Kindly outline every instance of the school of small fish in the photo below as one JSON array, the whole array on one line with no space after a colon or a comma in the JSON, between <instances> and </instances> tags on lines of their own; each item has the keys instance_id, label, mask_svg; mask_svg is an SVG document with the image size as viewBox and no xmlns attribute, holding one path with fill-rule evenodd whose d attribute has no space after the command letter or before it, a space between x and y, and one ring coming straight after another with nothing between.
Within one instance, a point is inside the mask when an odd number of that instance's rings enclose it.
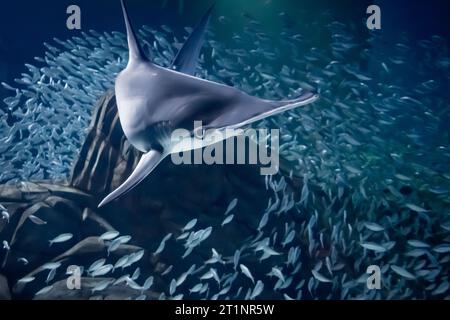
<instances>
[{"instance_id":1,"label":"school of small fish","mask_svg":"<svg viewBox=\"0 0 450 320\"><path fill-rule=\"evenodd\" d=\"M240 209L239 194L230 201L218 225L210 226L198 218L183 222L178 234L169 233L153 247L114 259L110 255L133 237L110 231L98 236L108 244L104 255L83 268L89 277L113 276L114 280L102 280L91 290L96 296L112 286L124 283L136 292L136 299L147 299L146 291L156 286L161 293L159 299L255 299L260 298L291 299L450 299L450 105L449 101L450 59L444 39L436 36L417 42L410 41L406 35L393 47L385 48L380 34L374 32L365 40L359 39L351 27L323 13L323 31L330 39L328 46L319 46L308 39L308 34L322 27L306 22L294 31L290 26L288 14L282 12L279 17L285 26L280 34L271 36L262 32L259 23L249 16L245 29L225 48L209 30L198 70L200 77L235 86L250 94L270 99L285 98L299 88L316 89L320 95L319 101L302 109L298 109L258 122L256 128L280 128L281 174L265 177L265 185L268 192L267 205L255 225L255 234L233 252L222 252L219 244L212 243L211 235L239 223L239 216L246 213ZM4 100L7 107L0 110L0 183L66 177L84 138L92 107L105 91L113 87L114 79L127 60L126 39L123 33L90 31L80 36L45 44L47 51L44 58L36 58L37 66L26 64L28 70L14 85L1 83L12 95ZM155 28L144 26L138 31L143 48L157 65L168 66L182 43L167 26ZM158 277L164 278L165 288L154 280L158 276L136 266L132 274L129 267L139 264L145 253L163 258L168 246L182 252L177 266L167 266ZM35 295L44 295L52 290L52 283L64 274L58 261L41 266L50 272ZM382 276L380 290L368 290L366 268L371 265L379 266ZM200 247L210 248L211 255L200 264L186 265L184 261ZM48 240L52 246L71 240L74 235L65 233ZM8 210L1 206L1 221L9 222ZM38 217L30 216L30 220L38 226L47 223ZM17 281L25 285L36 280L33 275ZM15 249L4 239L3 250ZM227 20L222 16L219 21L226 29ZM255 47L250 50L241 49L250 43ZM290 59L278 59L284 51Z\"/></svg>"}]
</instances>

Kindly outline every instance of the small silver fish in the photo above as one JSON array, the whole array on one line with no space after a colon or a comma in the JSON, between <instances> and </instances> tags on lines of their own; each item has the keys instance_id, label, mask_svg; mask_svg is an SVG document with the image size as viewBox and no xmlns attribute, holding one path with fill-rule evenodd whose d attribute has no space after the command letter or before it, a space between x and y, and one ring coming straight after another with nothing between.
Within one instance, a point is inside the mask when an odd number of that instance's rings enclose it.
<instances>
[{"instance_id":1,"label":"small silver fish","mask_svg":"<svg viewBox=\"0 0 450 320\"><path fill-rule=\"evenodd\" d=\"M54 278L56 274L56 270L58 269L51 269L48 274L46 281L47 284L54 279Z\"/></svg>"},{"instance_id":2,"label":"small silver fish","mask_svg":"<svg viewBox=\"0 0 450 320\"><path fill-rule=\"evenodd\" d=\"M177 240L182 240L188 237L190 233L191 232L185 232L183 233L179 236L175 239Z\"/></svg>"},{"instance_id":3,"label":"small silver fish","mask_svg":"<svg viewBox=\"0 0 450 320\"><path fill-rule=\"evenodd\" d=\"M261 294L264 289L264 283L260 280L258 280L250 296L250 299L254 299Z\"/></svg>"},{"instance_id":4,"label":"small silver fish","mask_svg":"<svg viewBox=\"0 0 450 320\"><path fill-rule=\"evenodd\" d=\"M429 248L430 246L430 245L422 241L418 240L409 240L407 241L408 245L409 245L413 247L420 248Z\"/></svg>"},{"instance_id":5,"label":"small silver fish","mask_svg":"<svg viewBox=\"0 0 450 320\"><path fill-rule=\"evenodd\" d=\"M189 268L189 270L181 274L177 280L176 281L176 285L179 286L185 281L188 275L190 275L191 270Z\"/></svg>"},{"instance_id":6,"label":"small silver fish","mask_svg":"<svg viewBox=\"0 0 450 320\"><path fill-rule=\"evenodd\" d=\"M369 242L365 242L367 243L361 243L360 245L364 248L368 250L374 251L377 252L385 252L388 250L383 246L375 243Z\"/></svg>"},{"instance_id":7,"label":"small silver fish","mask_svg":"<svg viewBox=\"0 0 450 320\"><path fill-rule=\"evenodd\" d=\"M368 230L376 232L384 231L386 229L380 225L376 223L372 222L364 222L364 225Z\"/></svg>"},{"instance_id":8,"label":"small silver fish","mask_svg":"<svg viewBox=\"0 0 450 320\"><path fill-rule=\"evenodd\" d=\"M164 250L166 241L167 241L171 238L172 234L173 233L170 233L166 235L162 240L156 251L152 254L155 255L156 255L160 253Z\"/></svg>"},{"instance_id":9,"label":"small silver fish","mask_svg":"<svg viewBox=\"0 0 450 320\"><path fill-rule=\"evenodd\" d=\"M165 270L160 274L164 276L165 275L169 273L170 273L171 269L172 271L173 265L170 265L170 266L165 269L167 270Z\"/></svg>"},{"instance_id":10,"label":"small silver fish","mask_svg":"<svg viewBox=\"0 0 450 320\"><path fill-rule=\"evenodd\" d=\"M27 276L29 277L25 277L18 280L18 283L27 283L31 282L35 280L35 277L33 276Z\"/></svg>"},{"instance_id":11,"label":"small silver fish","mask_svg":"<svg viewBox=\"0 0 450 320\"><path fill-rule=\"evenodd\" d=\"M54 243L62 243L67 241L73 238L73 234L69 233L64 233L55 237L54 239L50 240L49 241L50 246Z\"/></svg>"},{"instance_id":12,"label":"small silver fish","mask_svg":"<svg viewBox=\"0 0 450 320\"><path fill-rule=\"evenodd\" d=\"M2 219L6 220L7 222L8 223L9 223L10 217L9 213L6 211L1 211Z\"/></svg>"},{"instance_id":13,"label":"small silver fish","mask_svg":"<svg viewBox=\"0 0 450 320\"><path fill-rule=\"evenodd\" d=\"M220 286L220 279L218 275L217 270L213 268L211 268L211 271L214 279L215 279L219 286Z\"/></svg>"},{"instance_id":14,"label":"small silver fish","mask_svg":"<svg viewBox=\"0 0 450 320\"><path fill-rule=\"evenodd\" d=\"M239 249L237 250L236 250L233 256L233 262L234 268L236 271L240 257L240 255L241 253Z\"/></svg>"},{"instance_id":15,"label":"small silver fish","mask_svg":"<svg viewBox=\"0 0 450 320\"><path fill-rule=\"evenodd\" d=\"M192 229L197 223L197 219L195 218L191 220L182 228L182 232L184 232Z\"/></svg>"},{"instance_id":16,"label":"small silver fish","mask_svg":"<svg viewBox=\"0 0 450 320\"><path fill-rule=\"evenodd\" d=\"M196 293L200 291L203 285L202 283L199 283L190 289L189 290L190 293Z\"/></svg>"},{"instance_id":17,"label":"small silver fish","mask_svg":"<svg viewBox=\"0 0 450 320\"><path fill-rule=\"evenodd\" d=\"M269 212L266 212L262 217L258 226L258 230L260 230L266 226L268 222L269 218Z\"/></svg>"},{"instance_id":18,"label":"small silver fish","mask_svg":"<svg viewBox=\"0 0 450 320\"><path fill-rule=\"evenodd\" d=\"M279 268L275 267L272 267L271 272L267 275L273 275L275 276L283 282L285 282L285 280L284 276L282 272Z\"/></svg>"},{"instance_id":19,"label":"small silver fish","mask_svg":"<svg viewBox=\"0 0 450 320\"><path fill-rule=\"evenodd\" d=\"M113 241L116 241L120 243L120 244L124 244L128 243L131 239L132 237L129 235L125 235L114 239Z\"/></svg>"},{"instance_id":20,"label":"small silver fish","mask_svg":"<svg viewBox=\"0 0 450 320\"><path fill-rule=\"evenodd\" d=\"M15 91L17 90L8 84L4 82L1 82L1 84L6 90Z\"/></svg>"},{"instance_id":21,"label":"small silver fish","mask_svg":"<svg viewBox=\"0 0 450 320\"><path fill-rule=\"evenodd\" d=\"M127 282L128 279L130 279L129 274L125 274L127 275L124 275L120 277L113 282L113 285L115 285L119 284L123 282Z\"/></svg>"},{"instance_id":22,"label":"small silver fish","mask_svg":"<svg viewBox=\"0 0 450 320\"><path fill-rule=\"evenodd\" d=\"M403 277L407 279L412 280L416 279L416 277L408 271L402 267L400 267L395 265L391 265L390 267L394 272Z\"/></svg>"},{"instance_id":23,"label":"small silver fish","mask_svg":"<svg viewBox=\"0 0 450 320\"><path fill-rule=\"evenodd\" d=\"M119 232L114 230L115 231L108 231L102 234L99 238L102 240L111 240L115 238L120 234Z\"/></svg>"},{"instance_id":24,"label":"small silver fish","mask_svg":"<svg viewBox=\"0 0 450 320\"><path fill-rule=\"evenodd\" d=\"M99 282L92 288L91 293L93 293L97 291L102 291L108 287L111 283L112 282L109 278L108 280L104 280Z\"/></svg>"},{"instance_id":25,"label":"small silver fish","mask_svg":"<svg viewBox=\"0 0 450 320\"><path fill-rule=\"evenodd\" d=\"M99 268L105 264L106 260L107 259L101 259L94 261L90 266L88 269L88 272L91 272Z\"/></svg>"},{"instance_id":26,"label":"small silver fish","mask_svg":"<svg viewBox=\"0 0 450 320\"><path fill-rule=\"evenodd\" d=\"M8 252L10 249L9 243L5 240L3 240L2 244L3 242L3 249L7 250Z\"/></svg>"},{"instance_id":27,"label":"small silver fish","mask_svg":"<svg viewBox=\"0 0 450 320\"><path fill-rule=\"evenodd\" d=\"M192 254L192 252L194 248L195 247L188 247L182 257L182 259L183 259L190 255L191 252Z\"/></svg>"},{"instance_id":28,"label":"small silver fish","mask_svg":"<svg viewBox=\"0 0 450 320\"><path fill-rule=\"evenodd\" d=\"M132 275L131 278L133 280L137 280L139 277L141 273L140 269L138 266Z\"/></svg>"},{"instance_id":29,"label":"small silver fish","mask_svg":"<svg viewBox=\"0 0 450 320\"><path fill-rule=\"evenodd\" d=\"M313 269L312 271L311 271L315 279L319 280L318 281L327 283L332 282L330 279L324 276L320 273L317 271Z\"/></svg>"},{"instance_id":30,"label":"small silver fish","mask_svg":"<svg viewBox=\"0 0 450 320\"><path fill-rule=\"evenodd\" d=\"M143 290L149 290L151 286L152 286L154 282L154 278L153 276L149 276L146 280L143 285Z\"/></svg>"},{"instance_id":31,"label":"small silver fish","mask_svg":"<svg viewBox=\"0 0 450 320\"><path fill-rule=\"evenodd\" d=\"M214 275L212 271L212 269L211 269L208 271L199 278L202 280L206 280L210 279L214 277Z\"/></svg>"},{"instance_id":32,"label":"small silver fish","mask_svg":"<svg viewBox=\"0 0 450 320\"><path fill-rule=\"evenodd\" d=\"M233 210L236 206L238 202L238 199L236 198L234 198L229 204L224 214L225 215L226 215Z\"/></svg>"},{"instance_id":33,"label":"small silver fish","mask_svg":"<svg viewBox=\"0 0 450 320\"><path fill-rule=\"evenodd\" d=\"M123 270L125 266L125 265L129 259L129 257L130 256L126 255L118 259L116 263L114 265L114 270L120 268L120 266Z\"/></svg>"},{"instance_id":34,"label":"small silver fish","mask_svg":"<svg viewBox=\"0 0 450 320\"><path fill-rule=\"evenodd\" d=\"M398 179L404 181L410 181L413 179L402 174L395 174L394 176Z\"/></svg>"},{"instance_id":35,"label":"small silver fish","mask_svg":"<svg viewBox=\"0 0 450 320\"><path fill-rule=\"evenodd\" d=\"M284 247L288 244L292 242L295 237L296 233L295 230L293 230L289 232L285 238L282 243L283 248Z\"/></svg>"},{"instance_id":36,"label":"small silver fish","mask_svg":"<svg viewBox=\"0 0 450 320\"><path fill-rule=\"evenodd\" d=\"M434 252L441 253L449 253L450 251L450 244L440 244L442 245L435 246L433 249Z\"/></svg>"},{"instance_id":37,"label":"small silver fish","mask_svg":"<svg viewBox=\"0 0 450 320\"><path fill-rule=\"evenodd\" d=\"M296 300L294 299L285 293L284 292L283 296L285 299L286 300Z\"/></svg>"},{"instance_id":38,"label":"small silver fish","mask_svg":"<svg viewBox=\"0 0 450 320\"><path fill-rule=\"evenodd\" d=\"M414 204L408 203L406 203L405 206L411 210L416 212L418 213L422 213L427 212L429 211L421 207Z\"/></svg>"},{"instance_id":39,"label":"small silver fish","mask_svg":"<svg viewBox=\"0 0 450 320\"><path fill-rule=\"evenodd\" d=\"M170 284L169 290L169 294L172 296L174 294L177 287L177 281L174 279L173 278Z\"/></svg>"},{"instance_id":40,"label":"small silver fish","mask_svg":"<svg viewBox=\"0 0 450 320\"><path fill-rule=\"evenodd\" d=\"M229 215L225 218L221 224L221 226L223 226L229 223L233 220L234 216L232 213L231 215Z\"/></svg>"},{"instance_id":41,"label":"small silver fish","mask_svg":"<svg viewBox=\"0 0 450 320\"><path fill-rule=\"evenodd\" d=\"M439 295L448 292L450 285L448 281L444 281L446 282L441 283L437 288L433 290L431 294L434 295Z\"/></svg>"},{"instance_id":42,"label":"small silver fish","mask_svg":"<svg viewBox=\"0 0 450 320\"><path fill-rule=\"evenodd\" d=\"M446 231L450 231L450 221L448 221L446 222L441 225L442 229L444 229Z\"/></svg>"},{"instance_id":43,"label":"small silver fish","mask_svg":"<svg viewBox=\"0 0 450 320\"><path fill-rule=\"evenodd\" d=\"M254 279L249 269L244 264L240 264L240 268L243 274L246 275L254 284Z\"/></svg>"},{"instance_id":44,"label":"small silver fish","mask_svg":"<svg viewBox=\"0 0 450 320\"><path fill-rule=\"evenodd\" d=\"M232 286L227 286L229 287L226 287L219 291L218 295L221 296L219 295L224 295L228 293L230 291L231 287Z\"/></svg>"},{"instance_id":45,"label":"small silver fish","mask_svg":"<svg viewBox=\"0 0 450 320\"><path fill-rule=\"evenodd\" d=\"M47 222L34 215L31 215L28 217L34 224L39 225L43 225L47 224Z\"/></svg>"},{"instance_id":46,"label":"small silver fish","mask_svg":"<svg viewBox=\"0 0 450 320\"><path fill-rule=\"evenodd\" d=\"M212 227L207 227L209 228L204 229L204 231L201 237L200 238L200 242L201 242L207 239L210 235L212 231Z\"/></svg>"},{"instance_id":47,"label":"small silver fish","mask_svg":"<svg viewBox=\"0 0 450 320\"><path fill-rule=\"evenodd\" d=\"M216 251L217 250L213 248L211 249L212 253L212 257L204 262L205 264L209 264L220 263L225 264L225 262L222 258L222 256Z\"/></svg>"},{"instance_id":48,"label":"small silver fish","mask_svg":"<svg viewBox=\"0 0 450 320\"><path fill-rule=\"evenodd\" d=\"M43 295L50 292L53 288L53 285L49 285L51 286L47 286L38 291L35 295L35 296L39 295Z\"/></svg>"},{"instance_id":49,"label":"small silver fish","mask_svg":"<svg viewBox=\"0 0 450 320\"><path fill-rule=\"evenodd\" d=\"M138 251L133 253L129 255L126 263L124 266L125 267L127 267L141 260L144 255L145 251L144 250L140 250Z\"/></svg>"},{"instance_id":50,"label":"small silver fish","mask_svg":"<svg viewBox=\"0 0 450 320\"><path fill-rule=\"evenodd\" d=\"M44 264L41 268L44 270L48 270L55 269L59 268L61 266L61 262L51 262Z\"/></svg>"},{"instance_id":51,"label":"small silver fish","mask_svg":"<svg viewBox=\"0 0 450 320\"><path fill-rule=\"evenodd\" d=\"M121 245L126 243L130 241L131 240L131 236L127 235L126 236L122 236L114 239L114 240L110 242L107 249L108 254L109 256L109 253L114 251L118 249L120 246Z\"/></svg>"},{"instance_id":52,"label":"small silver fish","mask_svg":"<svg viewBox=\"0 0 450 320\"><path fill-rule=\"evenodd\" d=\"M109 264L105 265L104 265L96 269L92 272L91 271L91 276L93 277L102 276L108 273L113 269L113 265Z\"/></svg>"}]
</instances>

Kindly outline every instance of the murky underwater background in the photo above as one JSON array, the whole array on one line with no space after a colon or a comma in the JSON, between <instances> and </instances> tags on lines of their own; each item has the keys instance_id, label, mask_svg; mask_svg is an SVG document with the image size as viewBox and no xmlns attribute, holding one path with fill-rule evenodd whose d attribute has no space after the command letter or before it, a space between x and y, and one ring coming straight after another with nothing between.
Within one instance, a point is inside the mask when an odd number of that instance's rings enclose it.
<instances>
[{"instance_id":1,"label":"murky underwater background","mask_svg":"<svg viewBox=\"0 0 450 320\"><path fill-rule=\"evenodd\" d=\"M0 182L5 185L0 193L2 216L0 227L2 273L6 278L14 298L50 298L70 296L64 289L67 265L83 265L83 280L89 287L82 298L196 299L449 299L450 235L450 107L449 100L450 60L447 37L436 34L420 39L405 31L393 41L381 31L367 32L363 15L360 21L346 23L326 9L301 22L290 12L277 12L279 29L271 31L249 13L243 14L240 31L225 37L219 30L232 29L235 22L219 9L215 10L197 69L199 77L235 86L250 94L265 98L281 99L293 96L300 87L319 91L320 99L313 104L257 123L256 128L280 128L281 172L271 177L257 176L253 185L240 172L234 188L214 206L200 205L161 210L161 219L169 222L160 230L135 218L140 215L159 220L155 212L135 212L128 222L127 216L113 217L111 207L99 212L104 229L62 224L34 205L16 206L18 199L10 190L20 190L24 200L32 182L60 183L69 179L86 137L95 104L113 85L116 75L124 68L128 55L123 28L110 32L87 30L74 37L47 40L44 54L25 64L27 70L13 82L1 84L8 93L0 110ZM173 29L167 25L155 24L142 25L135 22L144 51L159 65L168 66L191 29ZM214 174L200 178L208 187L196 185L195 175L206 173L190 168L175 168L175 177L184 170L186 177L166 183L178 194L187 180L191 189L202 188L201 197L213 199L222 181ZM371 265L379 265L382 275L381 290L367 290L367 267ZM169 195L149 188L148 199L163 207L175 200ZM85 234L105 244L101 250L75 250L85 239ZM147 180L165 190L162 174L152 174ZM240 169L221 167L221 173ZM301 16L309 16L305 8Z\"/></svg>"}]
</instances>

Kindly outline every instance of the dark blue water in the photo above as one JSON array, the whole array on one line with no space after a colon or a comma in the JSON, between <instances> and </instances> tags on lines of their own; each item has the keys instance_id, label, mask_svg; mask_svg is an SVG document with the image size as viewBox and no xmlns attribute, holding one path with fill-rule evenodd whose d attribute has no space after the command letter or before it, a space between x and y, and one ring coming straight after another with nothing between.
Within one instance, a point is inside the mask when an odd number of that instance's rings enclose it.
<instances>
[{"instance_id":1,"label":"dark blue water","mask_svg":"<svg viewBox=\"0 0 450 320\"><path fill-rule=\"evenodd\" d=\"M18 0L3 3L0 15L0 80L10 82L22 71L24 61L32 61L33 57L41 55L44 49L42 43L56 37L64 39L78 34L80 31L69 31L65 26L67 17L66 8L73 3L79 5L82 11L82 30L92 29L108 31L123 30L119 1L98 0L94 1L80 0L75 2L66 0L56 1L49 0L31 1ZM298 24L314 16L302 16L304 9L318 11L329 10L338 20L358 24L366 17L365 10L371 2L366 0L352 1L340 1L338 5L335 1L323 0L306 3L284 0L265 5L263 1L250 1L244 4L238 1L217 1L215 16L226 15L238 22L231 27L217 32L228 36L233 32L239 31L243 24L241 15L246 12L259 18L264 17L269 30L275 22L278 12L287 11ZM406 32L420 39L435 33L449 38L448 17L450 5L446 0L416 1L399 0L401 1L374 1L382 7L383 34L390 39L394 39L402 32ZM195 24L197 20L214 1L186 1L181 12L178 0L158 1L129 0L129 5L134 15L135 24L159 25L164 23L179 32L184 26ZM4 96L4 89L0 87L0 96Z\"/></svg>"}]
</instances>

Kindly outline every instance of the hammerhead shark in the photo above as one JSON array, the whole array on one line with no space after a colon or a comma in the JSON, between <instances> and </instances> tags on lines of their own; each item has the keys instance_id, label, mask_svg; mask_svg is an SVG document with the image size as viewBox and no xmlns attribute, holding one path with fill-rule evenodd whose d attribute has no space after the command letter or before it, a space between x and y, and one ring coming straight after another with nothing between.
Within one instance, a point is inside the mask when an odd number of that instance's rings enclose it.
<instances>
[{"instance_id":1,"label":"hammerhead shark","mask_svg":"<svg viewBox=\"0 0 450 320\"><path fill-rule=\"evenodd\" d=\"M123 0L120 0L126 27L129 55L127 67L120 72L115 81L115 91L119 117L123 131L128 141L143 154L131 175L116 189L104 198L99 207L111 202L132 189L148 176L165 157L173 153L188 151L218 142L213 139L205 139L197 134L194 122L201 121L204 129L221 131L239 128L276 114L314 102L319 95L304 90L299 97L291 100L272 101L251 96L233 87L199 78L194 75L204 36L211 14L212 6L192 32L176 56L170 68L164 68L153 63L147 58L138 42ZM172 141L171 134L175 129L184 129L191 133L184 141ZM222 140L225 135L215 135ZM198 140L203 141L199 145Z\"/></svg>"}]
</instances>

